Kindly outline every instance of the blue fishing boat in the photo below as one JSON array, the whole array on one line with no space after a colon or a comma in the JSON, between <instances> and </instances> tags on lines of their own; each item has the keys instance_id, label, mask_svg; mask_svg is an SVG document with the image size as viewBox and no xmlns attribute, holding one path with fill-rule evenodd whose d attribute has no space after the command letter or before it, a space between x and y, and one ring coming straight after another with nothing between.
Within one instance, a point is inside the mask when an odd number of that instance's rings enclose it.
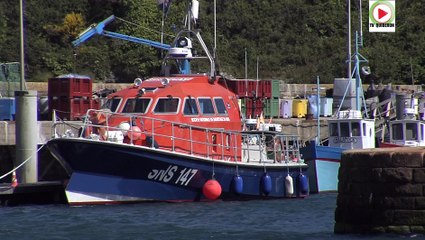
<instances>
[{"instance_id":1,"label":"blue fishing boat","mask_svg":"<svg viewBox=\"0 0 425 240\"><path fill-rule=\"evenodd\" d=\"M340 111L336 118L328 120L329 133L328 144L327 146L312 144L305 147L301 148L302 155L308 165L309 165L308 174L310 181L310 192L314 193L330 191L337 191L338 187L338 175L342 152L348 149L354 149L375 148L375 123L374 119L367 119L363 118L360 111L346 110L348 111Z\"/></svg>"}]
</instances>

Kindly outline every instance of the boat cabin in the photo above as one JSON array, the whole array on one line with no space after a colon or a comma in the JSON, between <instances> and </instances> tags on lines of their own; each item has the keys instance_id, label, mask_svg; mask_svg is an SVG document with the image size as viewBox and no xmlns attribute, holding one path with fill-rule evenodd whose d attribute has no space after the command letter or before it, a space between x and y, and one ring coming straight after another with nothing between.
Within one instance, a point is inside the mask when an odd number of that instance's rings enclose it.
<instances>
[{"instance_id":1,"label":"boat cabin","mask_svg":"<svg viewBox=\"0 0 425 240\"><path fill-rule=\"evenodd\" d=\"M236 147L241 145L241 136L231 135L232 131L236 132L242 130L241 116L235 94L217 82L211 83L207 75L202 74L198 75L180 75L165 77L157 77L144 80L136 79L132 86L110 95L103 108L111 112L106 118L108 127L125 128L120 130L138 129L141 133L139 138L134 134L125 136L124 142L133 143L138 145L158 147L171 150L211 157L240 160L240 154L235 151ZM214 146L208 149L205 144L206 141Z\"/></svg>"},{"instance_id":2,"label":"boat cabin","mask_svg":"<svg viewBox=\"0 0 425 240\"><path fill-rule=\"evenodd\" d=\"M423 121L412 119L403 119L401 120L395 120L390 123L390 143L402 146L425 146L424 131L425 133L425 124Z\"/></svg>"},{"instance_id":3,"label":"boat cabin","mask_svg":"<svg viewBox=\"0 0 425 240\"><path fill-rule=\"evenodd\" d=\"M349 110L345 111L340 111L338 114L336 119L332 119L328 120L329 128L329 146L350 149L375 148L375 123L373 119L363 119L360 111Z\"/></svg>"}]
</instances>

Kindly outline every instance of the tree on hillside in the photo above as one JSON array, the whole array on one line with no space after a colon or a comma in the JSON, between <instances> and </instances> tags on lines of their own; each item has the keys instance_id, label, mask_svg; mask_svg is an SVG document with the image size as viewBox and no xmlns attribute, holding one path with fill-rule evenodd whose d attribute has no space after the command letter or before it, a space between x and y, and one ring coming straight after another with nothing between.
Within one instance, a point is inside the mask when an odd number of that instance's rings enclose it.
<instances>
[{"instance_id":1,"label":"tree on hillside","mask_svg":"<svg viewBox=\"0 0 425 240\"><path fill-rule=\"evenodd\" d=\"M258 74L260 78L282 79L288 82L299 83L314 82L316 76L320 76L323 83L332 83L334 77L345 77L347 73L347 10L346 1L324 0L287 0L283 1L253 0L217 0L217 54L220 71L237 78L245 78L245 48L248 56L248 78L256 78L258 57ZM49 77L72 72L91 76L96 81L132 82L135 77L145 78L157 74L160 68L161 51L148 46L100 36L94 37L79 47L74 49L71 43L75 35L87 28L90 24L97 23L113 14L118 18L107 26L107 30L156 41L160 41L162 12L153 0L49 0L43 1L32 0L25 3L26 71L27 79L33 81L46 81ZM374 77L378 82L408 83L425 84L425 33L423 23L425 7L421 0L397 1L396 33L369 33L367 29L368 5L363 3L363 16L364 46L360 51L368 60ZM14 0L2 0L0 4L0 62L8 62L19 61L19 2ZM164 43L171 43L176 29L180 29L184 24L184 15L188 0L180 1L174 0L165 20L164 31ZM213 1L200 0L200 17L197 23L201 29L204 40L212 52L214 41ZM351 1L352 6L353 49L354 47L354 32L359 29L358 22L358 1Z\"/></svg>"}]
</instances>

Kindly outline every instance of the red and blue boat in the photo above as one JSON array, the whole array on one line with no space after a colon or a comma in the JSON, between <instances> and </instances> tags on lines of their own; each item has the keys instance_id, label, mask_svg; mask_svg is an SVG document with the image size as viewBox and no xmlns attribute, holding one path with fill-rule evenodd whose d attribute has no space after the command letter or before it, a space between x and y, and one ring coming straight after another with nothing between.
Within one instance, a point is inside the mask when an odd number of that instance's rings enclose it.
<instances>
[{"instance_id":1,"label":"red and blue boat","mask_svg":"<svg viewBox=\"0 0 425 240\"><path fill-rule=\"evenodd\" d=\"M90 109L83 123L76 126L69 122L57 121L54 125L55 137L47 143L48 148L57 161L63 166L69 177L66 182L66 195L70 205L125 203L151 201L179 202L186 201L271 199L284 198L303 198L309 194L306 172L308 167L303 161L299 152L300 140L298 136L288 135L274 131L243 131L242 118L236 95L222 84L226 80L215 71L215 62L197 30L185 29L178 34L174 42L170 46L164 60L164 75L145 79L137 79L127 88L110 95L105 105L99 110ZM195 74L188 66L193 60L206 60L207 71ZM195 45L202 48L196 55L192 49ZM178 65L170 67L174 62Z\"/></svg>"}]
</instances>

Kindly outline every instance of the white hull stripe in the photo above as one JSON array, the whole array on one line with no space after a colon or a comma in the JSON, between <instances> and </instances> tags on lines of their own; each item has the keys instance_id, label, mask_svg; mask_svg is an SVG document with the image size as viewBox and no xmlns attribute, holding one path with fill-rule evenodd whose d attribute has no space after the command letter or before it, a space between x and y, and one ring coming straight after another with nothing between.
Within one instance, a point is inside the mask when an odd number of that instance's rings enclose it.
<instances>
[{"instance_id":1,"label":"white hull stripe","mask_svg":"<svg viewBox=\"0 0 425 240\"><path fill-rule=\"evenodd\" d=\"M67 190L66 191L66 196L69 204L72 205L96 204L110 204L124 202L134 202L149 201L152 199L144 199L140 198L123 196L115 195L108 195L104 194L88 193L75 192Z\"/></svg>"}]
</instances>

